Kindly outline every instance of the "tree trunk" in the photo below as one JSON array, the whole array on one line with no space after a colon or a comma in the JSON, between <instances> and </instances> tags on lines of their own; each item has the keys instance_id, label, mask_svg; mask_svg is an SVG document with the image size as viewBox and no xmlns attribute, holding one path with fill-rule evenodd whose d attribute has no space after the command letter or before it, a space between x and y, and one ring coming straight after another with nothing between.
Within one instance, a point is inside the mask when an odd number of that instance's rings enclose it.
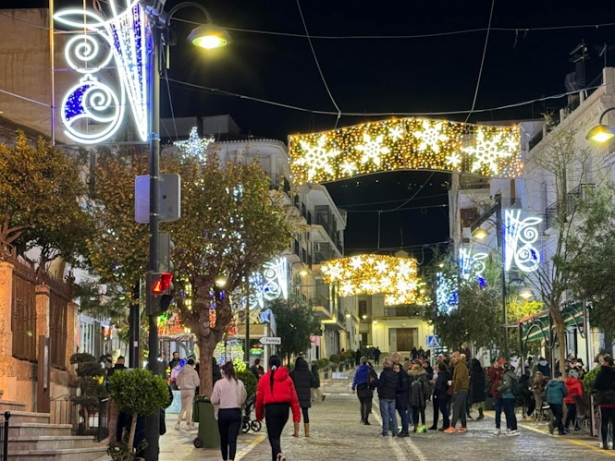
<instances>
[{"instance_id":1,"label":"tree trunk","mask_svg":"<svg viewBox=\"0 0 615 461\"><path fill-rule=\"evenodd\" d=\"M127 450L128 450L132 453L134 453L134 448L133 448L137 422L138 416L138 414L133 414L130 429L128 443Z\"/></svg>"},{"instance_id":2,"label":"tree trunk","mask_svg":"<svg viewBox=\"0 0 615 461\"><path fill-rule=\"evenodd\" d=\"M199 370L200 384L199 391L200 395L211 396L213 388L212 369L212 359L214 354L216 343L213 333L210 332L208 335L199 335L198 339L199 351L200 355L199 360Z\"/></svg>"},{"instance_id":3,"label":"tree trunk","mask_svg":"<svg viewBox=\"0 0 615 461\"><path fill-rule=\"evenodd\" d=\"M562 314L557 305L555 308L551 307L551 314L553 321L557 338L558 343L558 347L559 371L564 373L565 369L566 351L566 335L564 319ZM554 368L553 372L554 374L555 370Z\"/></svg>"}]
</instances>

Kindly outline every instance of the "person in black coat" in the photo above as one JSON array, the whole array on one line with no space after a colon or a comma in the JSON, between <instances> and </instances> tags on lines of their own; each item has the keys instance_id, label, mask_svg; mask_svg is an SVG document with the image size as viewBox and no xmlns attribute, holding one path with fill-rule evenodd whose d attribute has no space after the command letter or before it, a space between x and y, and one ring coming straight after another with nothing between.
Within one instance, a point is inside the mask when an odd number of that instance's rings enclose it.
<instances>
[{"instance_id":1,"label":"person in black coat","mask_svg":"<svg viewBox=\"0 0 615 461\"><path fill-rule=\"evenodd\" d=\"M293 381L303 416L305 437L309 437L309 417L308 410L311 406L311 390L314 385L314 377L310 369L306 360L302 357L298 357L296 361L294 370L290 373L290 377ZM299 432L299 423L294 423L294 431L293 436L298 438Z\"/></svg>"},{"instance_id":2,"label":"person in black coat","mask_svg":"<svg viewBox=\"0 0 615 461\"><path fill-rule=\"evenodd\" d=\"M486 383L485 373L478 359L475 358L471 360L470 373L470 391L472 404L476 404L478 409L479 415L478 420L482 420L484 417L484 403L486 399L485 391Z\"/></svg>"},{"instance_id":3,"label":"person in black coat","mask_svg":"<svg viewBox=\"0 0 615 461\"><path fill-rule=\"evenodd\" d=\"M396 363L393 368L396 373L398 373L398 383L396 393L396 407L401 419L401 430L398 435L400 437L408 437L409 435L408 429L409 423L408 413L409 409L409 379L408 375L400 363Z\"/></svg>"},{"instance_id":4,"label":"person in black coat","mask_svg":"<svg viewBox=\"0 0 615 461\"><path fill-rule=\"evenodd\" d=\"M613 431L615 431L615 371L613 359L609 354L603 356L601 368L597 375L592 389L597 392L598 402L601 414L601 429L600 433L602 440L602 448L608 451L609 422L612 422ZM610 435L615 436L615 434Z\"/></svg>"},{"instance_id":5,"label":"person in black coat","mask_svg":"<svg viewBox=\"0 0 615 461\"><path fill-rule=\"evenodd\" d=\"M443 418L443 426L438 430L443 431L450 426L449 413L449 404L451 396L447 393L449 387L448 382L452 380L452 375L448 372L447 367L442 361L437 364L438 370L438 374L434 388L434 392L433 395L437 402L441 414ZM437 427L438 419L437 414L433 426Z\"/></svg>"}]
</instances>

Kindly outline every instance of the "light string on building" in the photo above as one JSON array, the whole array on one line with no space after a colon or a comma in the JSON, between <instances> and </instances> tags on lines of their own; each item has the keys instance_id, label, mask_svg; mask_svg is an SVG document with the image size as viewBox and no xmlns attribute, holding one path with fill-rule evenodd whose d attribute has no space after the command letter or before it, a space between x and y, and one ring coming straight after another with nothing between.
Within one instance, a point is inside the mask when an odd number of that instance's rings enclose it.
<instances>
[{"instance_id":1,"label":"light string on building","mask_svg":"<svg viewBox=\"0 0 615 461\"><path fill-rule=\"evenodd\" d=\"M514 178L521 174L522 166L520 147L520 131L518 126L507 127L483 126L456 122L416 118L403 118L367 123L324 132L289 136L289 152L294 183L299 185L305 183L334 181L352 176L383 171L424 169L463 172L467 172L495 177Z\"/></svg>"}]
</instances>

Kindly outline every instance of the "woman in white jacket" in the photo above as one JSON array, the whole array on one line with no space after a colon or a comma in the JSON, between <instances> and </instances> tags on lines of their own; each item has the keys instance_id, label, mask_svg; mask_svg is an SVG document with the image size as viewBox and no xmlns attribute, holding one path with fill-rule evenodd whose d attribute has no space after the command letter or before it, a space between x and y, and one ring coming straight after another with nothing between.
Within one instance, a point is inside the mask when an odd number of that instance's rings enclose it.
<instances>
[{"instance_id":1,"label":"woman in white jacket","mask_svg":"<svg viewBox=\"0 0 615 461\"><path fill-rule=\"evenodd\" d=\"M192 405L195 393L195 389L199 386L200 382L199 376L194 367L194 359L189 359L187 363L183 366L176 379L176 383L181 393L181 409L178 416L178 421L175 427L176 431L180 429L180 424L185 413L188 427L194 426L192 419Z\"/></svg>"},{"instance_id":2,"label":"woman in white jacket","mask_svg":"<svg viewBox=\"0 0 615 461\"><path fill-rule=\"evenodd\" d=\"M237 439L241 425L242 417L241 408L247 398L247 394L243 381L236 379L235 370L231 361L225 363L222 369L224 378L215 383L211 399L212 404L216 407L217 411L218 428L220 433L222 457L224 461L234 461L236 453Z\"/></svg>"}]
</instances>

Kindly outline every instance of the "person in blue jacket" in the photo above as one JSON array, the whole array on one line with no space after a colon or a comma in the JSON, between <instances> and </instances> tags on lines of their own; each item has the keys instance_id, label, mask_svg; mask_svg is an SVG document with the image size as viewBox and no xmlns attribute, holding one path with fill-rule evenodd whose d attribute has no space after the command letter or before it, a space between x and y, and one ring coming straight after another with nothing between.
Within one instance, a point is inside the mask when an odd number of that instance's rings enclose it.
<instances>
[{"instance_id":1,"label":"person in blue jacket","mask_svg":"<svg viewBox=\"0 0 615 461\"><path fill-rule=\"evenodd\" d=\"M556 371L554 375L554 379L550 380L546 387L547 401L552 412L553 418L549 426L550 433L553 434L556 427L560 436L566 434L562 422L563 414L563 399L569 394L562 379L562 372Z\"/></svg>"},{"instance_id":2,"label":"person in blue jacket","mask_svg":"<svg viewBox=\"0 0 615 461\"><path fill-rule=\"evenodd\" d=\"M370 386L370 374L371 370L367 362L367 357L361 357L359 366L355 372L352 387L353 393L356 392L360 403L361 423L369 426L368 418L371 411L373 396L373 390Z\"/></svg>"}]
</instances>

